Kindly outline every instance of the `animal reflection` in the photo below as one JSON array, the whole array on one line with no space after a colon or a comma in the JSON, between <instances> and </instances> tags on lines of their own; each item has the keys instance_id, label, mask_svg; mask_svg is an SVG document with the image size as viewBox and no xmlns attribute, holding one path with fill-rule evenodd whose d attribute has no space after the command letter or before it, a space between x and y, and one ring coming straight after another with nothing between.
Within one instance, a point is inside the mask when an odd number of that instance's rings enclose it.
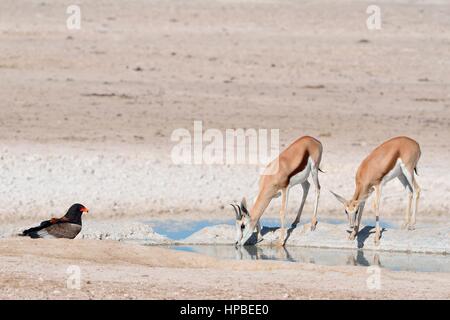
<instances>
[{"instance_id":1,"label":"animal reflection","mask_svg":"<svg viewBox=\"0 0 450 320\"><path fill-rule=\"evenodd\" d=\"M313 248L303 248L297 247L293 248L276 246L270 246L266 247L262 246L239 246L235 247L231 247L235 250L235 260L275 260L295 262L330 265L341 265L364 266L369 266L374 265L382 267L380 257L378 253L368 253L361 250L350 251L344 250L342 252L338 252L335 250L328 250Z\"/></svg>"}]
</instances>

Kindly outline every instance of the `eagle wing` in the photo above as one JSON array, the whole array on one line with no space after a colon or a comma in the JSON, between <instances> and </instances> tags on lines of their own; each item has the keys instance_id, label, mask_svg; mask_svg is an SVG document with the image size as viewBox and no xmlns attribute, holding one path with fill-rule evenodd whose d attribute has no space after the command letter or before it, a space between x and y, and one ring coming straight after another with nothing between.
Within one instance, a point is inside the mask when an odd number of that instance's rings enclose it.
<instances>
[{"instance_id":1,"label":"eagle wing","mask_svg":"<svg viewBox=\"0 0 450 320\"><path fill-rule=\"evenodd\" d=\"M39 238L63 238L74 239L78 234L81 230L81 225L65 222L53 224L36 232Z\"/></svg>"}]
</instances>

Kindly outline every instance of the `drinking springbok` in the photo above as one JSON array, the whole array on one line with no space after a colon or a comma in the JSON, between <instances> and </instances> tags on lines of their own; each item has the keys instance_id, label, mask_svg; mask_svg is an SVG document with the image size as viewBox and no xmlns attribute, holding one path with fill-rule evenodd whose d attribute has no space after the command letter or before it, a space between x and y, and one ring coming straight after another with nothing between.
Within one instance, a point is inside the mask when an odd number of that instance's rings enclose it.
<instances>
[{"instance_id":1,"label":"drinking springbok","mask_svg":"<svg viewBox=\"0 0 450 320\"><path fill-rule=\"evenodd\" d=\"M256 226L259 234L259 220L272 199L281 195L282 199L280 214L281 229L280 238L280 245L284 245L286 234L285 225L285 215L288 201L289 189L298 184L302 184L303 192L301 204L296 217L292 225L293 228L298 224L310 186L308 179L311 174L315 189L315 199L313 216L311 222L311 230L315 229L317 222L317 213L320 190L320 186L318 176L319 167L322 155L322 144L314 138L308 136L304 136L296 140L290 145L274 160L268 164L260 178L258 194L250 210L247 209L245 197L240 205L233 205L236 213L236 245L244 245L251 236Z\"/></svg>"},{"instance_id":2,"label":"drinking springbok","mask_svg":"<svg viewBox=\"0 0 450 320\"><path fill-rule=\"evenodd\" d=\"M375 245L379 244L381 233L379 222L379 208L380 204L382 187L388 182L394 178L398 178L408 192L408 202L405 214L405 220L403 227L413 231L415 225L420 193L420 188L416 181L414 173L417 173L417 166L421 153L420 148L418 143L412 139L407 137L396 137L385 142L373 150L362 162L357 171L355 180L356 184L354 194L351 200L347 200L339 195L331 191L340 202L344 204L345 212L348 218L350 229L353 229L349 237L353 241L358 232L365 202L374 190L375 192L374 206L376 218L376 222ZM411 214L411 206L413 198L413 193L415 196L415 204Z\"/></svg>"}]
</instances>

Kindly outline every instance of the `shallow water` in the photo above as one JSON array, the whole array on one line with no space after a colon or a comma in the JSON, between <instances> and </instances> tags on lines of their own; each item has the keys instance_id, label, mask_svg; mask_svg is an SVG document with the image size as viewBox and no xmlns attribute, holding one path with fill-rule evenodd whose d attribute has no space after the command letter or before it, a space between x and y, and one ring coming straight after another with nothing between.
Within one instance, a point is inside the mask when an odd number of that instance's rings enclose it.
<instances>
[{"instance_id":1,"label":"shallow water","mask_svg":"<svg viewBox=\"0 0 450 320\"><path fill-rule=\"evenodd\" d=\"M168 247L175 250L194 252L222 259L249 260L272 260L311 263L320 265L335 266L339 265L370 266L376 265L385 268L396 271L439 272L450 272L450 256L446 255L393 252L382 252L346 249L311 248L301 247L277 247L251 246L237 247L231 245L173 245ZM173 220L165 221L147 221L154 231L175 240L181 240L206 227L221 224L234 225L234 219L214 220L180 221ZM262 218L263 227L279 227L279 219L274 218ZM395 223L385 221L380 224L384 228L394 229L398 227ZM346 222L340 219L322 219L323 222L334 224L341 224ZM368 219L362 223L374 222Z\"/></svg>"},{"instance_id":2,"label":"shallow water","mask_svg":"<svg viewBox=\"0 0 450 320\"><path fill-rule=\"evenodd\" d=\"M329 266L342 266L346 265L361 266L371 266L375 265L384 268L396 271L439 272L450 272L450 256L446 255L406 253L392 252L377 252L360 250L338 249L315 248L293 247L272 247L246 246L237 248L232 245L175 245L168 247L175 250L194 252L222 259L247 260L272 260L296 262L310 263Z\"/></svg>"},{"instance_id":3,"label":"shallow water","mask_svg":"<svg viewBox=\"0 0 450 320\"><path fill-rule=\"evenodd\" d=\"M206 227L222 224L234 225L235 220L231 219L220 219L208 220L203 220L186 221L168 220L163 221L157 220L145 221L145 223L150 225L156 233L166 236L173 240L181 240ZM278 218L262 218L261 221L262 226L271 228L274 227L278 227L280 222ZM322 219L318 222L322 221L331 224L341 224L346 222L340 219L332 219L328 218L326 219ZM381 228L396 228L397 226L389 221L380 222ZM364 224L372 220L363 220L362 223Z\"/></svg>"}]
</instances>

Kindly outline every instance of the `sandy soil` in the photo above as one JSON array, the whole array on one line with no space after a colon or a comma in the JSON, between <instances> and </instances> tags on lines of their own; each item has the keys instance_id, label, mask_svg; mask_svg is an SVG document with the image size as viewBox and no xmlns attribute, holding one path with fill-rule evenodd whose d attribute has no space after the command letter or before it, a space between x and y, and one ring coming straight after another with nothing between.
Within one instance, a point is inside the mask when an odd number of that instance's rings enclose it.
<instances>
[{"instance_id":1,"label":"sandy soil","mask_svg":"<svg viewBox=\"0 0 450 320\"><path fill-rule=\"evenodd\" d=\"M355 169L368 152L381 142L395 135L408 135L420 142L419 182L423 191L417 224L449 221L450 185L448 170L450 126L450 6L446 0L380 2L383 30L369 31L366 27L366 8L372 1L243 1L158 1L130 0L125 4L99 0L82 2L82 30L75 31L66 29L66 1L2 0L0 6L0 222L16 226L63 214L72 203L81 202L92 210L87 219L179 218L186 219L233 216L229 203L255 191L257 168L243 165L174 165L170 157L172 132L180 127L193 131L193 120L202 120L206 129L246 128L279 129L282 148L305 133L319 138L324 146L321 182L323 189L318 217L342 215L342 210L327 189L351 196ZM378 293L366 289L366 269L263 262L225 262L199 256L107 242L76 240L66 247L66 242L32 242L24 240L1 240L0 247L0 297L5 298L68 298L215 298L406 298L449 298L449 275L383 271L383 288ZM381 219L402 217L406 199L400 184L394 181L384 189ZM64 288L67 264L80 264L85 275L82 290L72 291ZM292 193L288 216L292 218L301 198ZM304 218L310 218L313 197L308 198ZM277 215L279 200L270 206L267 215Z\"/></svg>"},{"instance_id":2,"label":"sandy soil","mask_svg":"<svg viewBox=\"0 0 450 320\"><path fill-rule=\"evenodd\" d=\"M33 240L0 240L1 260L0 282L4 284L0 289L0 299L17 298L65 299L69 298L94 299L112 298L129 299L141 298L150 299L211 299L215 298L238 299L324 299L333 298L356 299L404 299L407 291L407 298L428 299L434 298L443 299L450 299L450 279L446 274L430 273L391 272L386 270L381 270L381 286L379 290L368 289L367 282L369 275L366 268L358 267L323 267L315 265L264 261L222 261L196 254L184 252L176 252L160 248L127 245L111 241L77 240L71 241ZM66 287L70 275L67 268L74 265L80 267L81 285L80 290Z\"/></svg>"}]
</instances>

